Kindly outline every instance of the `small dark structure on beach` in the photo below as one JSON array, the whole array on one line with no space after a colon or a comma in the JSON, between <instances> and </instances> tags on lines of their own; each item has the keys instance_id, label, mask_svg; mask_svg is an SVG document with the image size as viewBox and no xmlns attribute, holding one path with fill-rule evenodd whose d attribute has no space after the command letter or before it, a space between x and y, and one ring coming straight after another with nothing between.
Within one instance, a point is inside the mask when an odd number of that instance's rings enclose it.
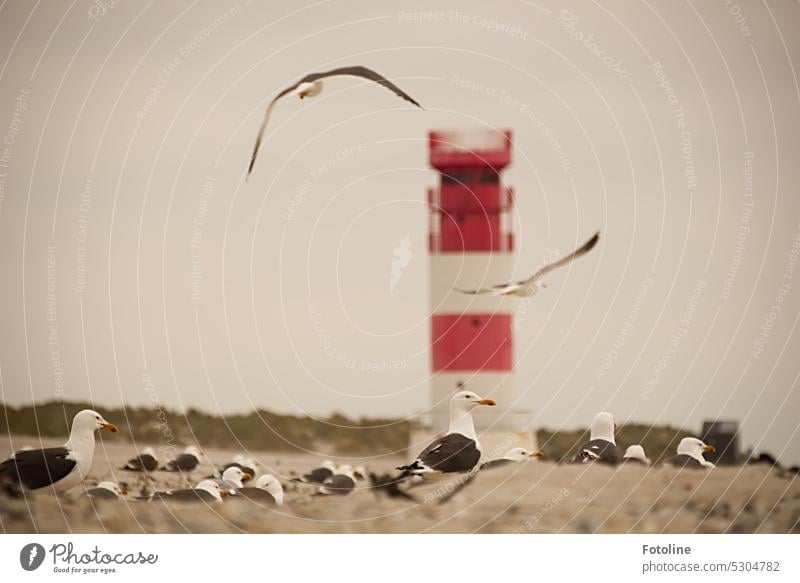
<instances>
[{"instance_id":1,"label":"small dark structure on beach","mask_svg":"<svg viewBox=\"0 0 800 583\"><path fill-rule=\"evenodd\" d=\"M704 421L702 431L702 439L705 443L715 445L716 451L706 453L704 458L718 465L734 465L740 462L739 448L738 421L729 421L715 420L713 421Z\"/></svg>"}]
</instances>

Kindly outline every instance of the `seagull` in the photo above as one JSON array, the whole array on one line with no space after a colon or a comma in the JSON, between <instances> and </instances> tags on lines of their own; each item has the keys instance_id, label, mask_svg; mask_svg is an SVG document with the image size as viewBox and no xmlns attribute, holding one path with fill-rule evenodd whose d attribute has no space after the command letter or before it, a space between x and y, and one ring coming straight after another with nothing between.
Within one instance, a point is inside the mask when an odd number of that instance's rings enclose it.
<instances>
[{"instance_id":1,"label":"seagull","mask_svg":"<svg viewBox=\"0 0 800 583\"><path fill-rule=\"evenodd\" d=\"M234 456L234 460L223 467L222 472L231 467L237 467L242 470L246 474L250 477L244 480L246 482L256 475L257 462L252 458L238 454Z\"/></svg>"},{"instance_id":2,"label":"seagull","mask_svg":"<svg viewBox=\"0 0 800 583\"><path fill-rule=\"evenodd\" d=\"M184 449L183 453L179 455L174 459L169 461L162 469L166 471L175 472L190 472L196 468L200 462L201 453L198 447L193 445L190 445Z\"/></svg>"},{"instance_id":3,"label":"seagull","mask_svg":"<svg viewBox=\"0 0 800 583\"><path fill-rule=\"evenodd\" d=\"M94 487L87 489L86 496L93 499L116 500L125 494L117 483L110 481L101 481Z\"/></svg>"},{"instance_id":4,"label":"seagull","mask_svg":"<svg viewBox=\"0 0 800 583\"><path fill-rule=\"evenodd\" d=\"M471 413L476 406L495 406L495 401L483 398L471 391L459 391L452 396L450 403L450 424L446 434L423 450L412 464L395 468L402 471L401 477L413 476L433 472L444 473L469 472L478 467L482 454Z\"/></svg>"},{"instance_id":5,"label":"seagull","mask_svg":"<svg viewBox=\"0 0 800 583\"><path fill-rule=\"evenodd\" d=\"M600 233L599 231L582 246L570 254L541 268L529 278L515 282L496 285L491 287L469 290L454 288L459 293L471 295L481 295L488 294L495 297L503 296L530 297L536 294L540 288L547 288L546 284L538 282L540 279L550 272L571 262L575 259L588 253L596 244L599 239Z\"/></svg>"},{"instance_id":6,"label":"seagull","mask_svg":"<svg viewBox=\"0 0 800 583\"><path fill-rule=\"evenodd\" d=\"M466 479L455 485L449 493L439 499L438 503L443 504L447 502L457 495L462 490L474 481L478 474L487 470L498 469L509 465L528 461L532 458L536 459L544 457L540 451L530 452L524 448L520 447L516 447L508 450L502 457L485 462L480 465L478 471L470 473Z\"/></svg>"},{"instance_id":7,"label":"seagull","mask_svg":"<svg viewBox=\"0 0 800 583\"><path fill-rule=\"evenodd\" d=\"M297 482L313 484L322 484L325 480L333 475L336 469L336 466L332 460L324 460L319 467L316 468L307 473L300 478L293 479L292 481Z\"/></svg>"},{"instance_id":8,"label":"seagull","mask_svg":"<svg viewBox=\"0 0 800 583\"><path fill-rule=\"evenodd\" d=\"M612 415L606 412L599 412L595 417L592 424L590 434L590 441L584 444L581 448L575 460L576 462L587 463L595 461L608 464L615 465L621 462L622 456L616 445L614 436L615 426Z\"/></svg>"},{"instance_id":9,"label":"seagull","mask_svg":"<svg viewBox=\"0 0 800 583\"><path fill-rule=\"evenodd\" d=\"M141 454L127 461L122 470L137 472L150 472L155 470L158 465L158 461L156 457L155 452L152 447L145 447Z\"/></svg>"},{"instance_id":10,"label":"seagull","mask_svg":"<svg viewBox=\"0 0 800 583\"><path fill-rule=\"evenodd\" d=\"M715 464L704 459L703 453L708 452L716 452L716 447L710 444L705 444L702 440L692 437L685 437L679 443L677 449L677 455L671 458L666 462L677 467L696 469L711 469L716 467Z\"/></svg>"},{"instance_id":11,"label":"seagull","mask_svg":"<svg viewBox=\"0 0 800 583\"><path fill-rule=\"evenodd\" d=\"M253 150L247 173L247 179L252 172L255 161L260 148L264 133L273 108L277 101L284 96L293 92L301 99L317 96L321 93L323 86L322 79L335 76L357 76L379 84L390 90L403 99L422 109L420 104L394 84L375 71L363 66L346 66L323 72L308 74L297 82L279 92L272 100L266 110Z\"/></svg>"},{"instance_id":12,"label":"seagull","mask_svg":"<svg viewBox=\"0 0 800 583\"><path fill-rule=\"evenodd\" d=\"M228 492L222 489L219 484L211 480L202 480L193 488L181 489L177 490L153 493L149 498L151 501L156 500L184 502L195 502L200 501L210 503L222 503L222 496L227 496Z\"/></svg>"},{"instance_id":13,"label":"seagull","mask_svg":"<svg viewBox=\"0 0 800 583\"><path fill-rule=\"evenodd\" d=\"M230 466L222 474L221 478L207 477L206 479L215 482L223 489L232 494L236 492L238 489L243 488L243 482L252 479L252 475L245 472L237 466Z\"/></svg>"},{"instance_id":14,"label":"seagull","mask_svg":"<svg viewBox=\"0 0 800 583\"><path fill-rule=\"evenodd\" d=\"M95 443L95 430L104 429L114 432L118 431L116 426L108 422L96 411L86 409L77 413L73 419L69 438L63 446L57 447L19 451L0 464L0 483L9 483L13 485L9 492L17 495L19 484L30 491L52 485L57 493L63 493L82 482L91 468Z\"/></svg>"},{"instance_id":15,"label":"seagull","mask_svg":"<svg viewBox=\"0 0 800 583\"><path fill-rule=\"evenodd\" d=\"M510 464L528 461L533 458L535 459L543 457L543 454L539 451L530 452L524 448L520 447L509 449L501 458L490 460L481 464L480 469L482 471L488 469L503 467Z\"/></svg>"},{"instance_id":16,"label":"seagull","mask_svg":"<svg viewBox=\"0 0 800 583\"><path fill-rule=\"evenodd\" d=\"M264 474L258 478L254 487L245 487L237 489L234 499L241 498L256 502L263 502L280 506L284 503L284 492L281 483L273 476L269 474Z\"/></svg>"},{"instance_id":17,"label":"seagull","mask_svg":"<svg viewBox=\"0 0 800 583\"><path fill-rule=\"evenodd\" d=\"M336 494L339 495L348 495L355 489L356 483L353 469L348 463L338 467L332 476L325 480L319 490L319 494L328 495Z\"/></svg>"},{"instance_id":18,"label":"seagull","mask_svg":"<svg viewBox=\"0 0 800 583\"><path fill-rule=\"evenodd\" d=\"M626 450L623 457L623 462L637 464L647 465L649 466L651 462L649 458L645 454L644 448L640 445L630 445Z\"/></svg>"}]
</instances>

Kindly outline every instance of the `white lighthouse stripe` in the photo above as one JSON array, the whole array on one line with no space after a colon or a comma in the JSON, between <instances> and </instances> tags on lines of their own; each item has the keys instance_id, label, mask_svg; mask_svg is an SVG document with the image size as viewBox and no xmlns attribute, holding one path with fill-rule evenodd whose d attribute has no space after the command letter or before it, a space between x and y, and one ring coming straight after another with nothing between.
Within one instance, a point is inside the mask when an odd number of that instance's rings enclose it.
<instances>
[{"instance_id":1,"label":"white lighthouse stripe","mask_svg":"<svg viewBox=\"0 0 800 583\"><path fill-rule=\"evenodd\" d=\"M459 283L466 285L480 284L507 279L515 264L515 257L509 254L473 253L457 254L449 253L447 254L431 254L430 259L430 280L431 306L433 311L439 313L445 312L450 313L472 312L493 313L512 313L517 307L513 301L485 296L466 296L453 291L453 286Z\"/></svg>"}]
</instances>

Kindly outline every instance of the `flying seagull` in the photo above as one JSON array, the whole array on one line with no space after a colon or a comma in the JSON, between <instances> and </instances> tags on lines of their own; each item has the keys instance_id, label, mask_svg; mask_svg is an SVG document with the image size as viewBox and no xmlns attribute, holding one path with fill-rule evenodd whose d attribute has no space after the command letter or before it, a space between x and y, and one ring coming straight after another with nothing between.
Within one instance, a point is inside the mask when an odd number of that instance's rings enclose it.
<instances>
[{"instance_id":1,"label":"flying seagull","mask_svg":"<svg viewBox=\"0 0 800 583\"><path fill-rule=\"evenodd\" d=\"M469 290L454 288L457 292L470 295L481 295L488 294L494 296L505 296L528 297L535 295L540 288L545 288L546 284L539 282L544 276L554 270L567 264L589 252L596 244L599 239L600 233L599 230L593 237L572 253L552 263L546 265L540 269L529 278L515 282L496 285L491 287Z\"/></svg>"},{"instance_id":2,"label":"flying seagull","mask_svg":"<svg viewBox=\"0 0 800 583\"><path fill-rule=\"evenodd\" d=\"M14 487L6 488L10 494L19 494L19 484L30 491L52 485L58 493L63 493L83 481L91 468L95 444L95 431L102 428L117 433L117 427L106 421L98 412L87 409L76 414L73 420L69 439L63 446L40 449L33 449L17 452L10 458L0 463L0 482Z\"/></svg>"},{"instance_id":3,"label":"flying seagull","mask_svg":"<svg viewBox=\"0 0 800 583\"><path fill-rule=\"evenodd\" d=\"M421 108L420 104L397 86L378 73L364 66L348 66L334 69L326 72L312 73L307 75L292 85L279 92L272 100L267 108L255 143L247 173L247 179L250 176L274 105L282 97L293 92L301 99L317 96L321 93L323 86L322 79L335 76L353 76L360 77L379 84L388 89L403 99Z\"/></svg>"}]
</instances>

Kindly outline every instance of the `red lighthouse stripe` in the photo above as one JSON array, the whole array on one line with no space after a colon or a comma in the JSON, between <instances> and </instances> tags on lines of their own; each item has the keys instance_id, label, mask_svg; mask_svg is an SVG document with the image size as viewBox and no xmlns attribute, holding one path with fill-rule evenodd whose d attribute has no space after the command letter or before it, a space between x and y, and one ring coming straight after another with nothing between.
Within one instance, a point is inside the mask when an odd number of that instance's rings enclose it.
<instances>
[{"instance_id":1,"label":"red lighthouse stripe","mask_svg":"<svg viewBox=\"0 0 800 583\"><path fill-rule=\"evenodd\" d=\"M508 233L503 233L499 214L475 214L471 213L458 216L446 215L442 216L437 251L442 252L460 252L464 251L479 252L510 252L511 239Z\"/></svg>"},{"instance_id":2,"label":"red lighthouse stripe","mask_svg":"<svg viewBox=\"0 0 800 583\"><path fill-rule=\"evenodd\" d=\"M513 363L512 342L512 317L508 314L476 313L466 314L437 314L432 317L432 350L434 371L511 371Z\"/></svg>"}]
</instances>

